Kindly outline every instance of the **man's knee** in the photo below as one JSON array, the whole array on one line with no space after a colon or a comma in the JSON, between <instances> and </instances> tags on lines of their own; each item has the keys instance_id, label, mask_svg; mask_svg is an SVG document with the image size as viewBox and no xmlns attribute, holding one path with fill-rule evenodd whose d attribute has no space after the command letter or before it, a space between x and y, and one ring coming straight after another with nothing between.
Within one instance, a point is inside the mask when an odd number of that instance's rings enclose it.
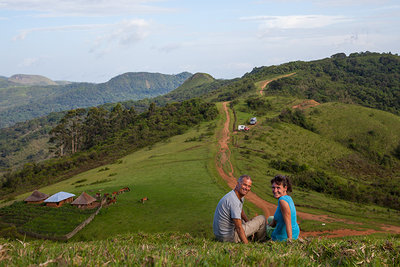
<instances>
[{"instance_id":1,"label":"man's knee","mask_svg":"<svg viewBox=\"0 0 400 267\"><path fill-rule=\"evenodd\" d=\"M266 222L266 219L264 215L259 215L255 217L254 220L258 222L257 223L261 226L265 226Z\"/></svg>"}]
</instances>

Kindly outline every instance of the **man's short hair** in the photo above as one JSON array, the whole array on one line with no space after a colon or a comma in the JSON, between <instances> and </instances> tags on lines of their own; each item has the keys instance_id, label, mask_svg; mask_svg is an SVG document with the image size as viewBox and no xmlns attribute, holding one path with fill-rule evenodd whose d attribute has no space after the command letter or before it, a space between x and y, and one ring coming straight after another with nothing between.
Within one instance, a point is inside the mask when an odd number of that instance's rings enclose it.
<instances>
[{"instance_id":1,"label":"man's short hair","mask_svg":"<svg viewBox=\"0 0 400 267\"><path fill-rule=\"evenodd\" d=\"M248 179L251 180L251 177L248 175L242 175L238 178L237 182L241 184L242 183L244 179Z\"/></svg>"}]
</instances>

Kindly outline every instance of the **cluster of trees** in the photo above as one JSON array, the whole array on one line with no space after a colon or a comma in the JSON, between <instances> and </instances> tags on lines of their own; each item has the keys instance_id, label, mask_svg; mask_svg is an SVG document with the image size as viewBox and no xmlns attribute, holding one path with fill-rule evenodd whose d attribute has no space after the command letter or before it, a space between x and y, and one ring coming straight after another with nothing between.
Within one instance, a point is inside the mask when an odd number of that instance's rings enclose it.
<instances>
[{"instance_id":1,"label":"cluster of trees","mask_svg":"<svg viewBox=\"0 0 400 267\"><path fill-rule=\"evenodd\" d=\"M248 97L245 101L246 104L248 109L256 115L260 116L265 115L268 110L271 110L272 106L270 102L266 99L262 97L250 96L252 97Z\"/></svg>"},{"instance_id":2,"label":"cluster of trees","mask_svg":"<svg viewBox=\"0 0 400 267\"><path fill-rule=\"evenodd\" d=\"M295 173L292 177L293 184L300 187L313 190L321 193L328 194L341 199L361 203L371 203L390 208L400 210L400 189L394 184L389 181L376 181L371 184L367 184L348 180L347 183L340 182L338 179L331 177L322 171L305 171L303 172Z\"/></svg>"},{"instance_id":3,"label":"cluster of trees","mask_svg":"<svg viewBox=\"0 0 400 267\"><path fill-rule=\"evenodd\" d=\"M254 83L254 79L250 78L244 78L236 80L235 80L224 86L223 86L216 91L215 92L216 96L215 100L218 101L230 101L234 100L248 92L254 92L256 91L256 87Z\"/></svg>"},{"instance_id":4,"label":"cluster of trees","mask_svg":"<svg viewBox=\"0 0 400 267\"><path fill-rule=\"evenodd\" d=\"M369 184L361 182L355 182L350 180L346 183L336 178L332 177L323 171L310 170L305 164L301 164L293 160L270 160L270 166L274 169L291 173L290 177L293 184L302 188L311 190L333 196L337 198L360 203L372 203L394 209L400 210L400 189L395 182L387 179L376 180Z\"/></svg>"},{"instance_id":5,"label":"cluster of trees","mask_svg":"<svg viewBox=\"0 0 400 267\"><path fill-rule=\"evenodd\" d=\"M50 183L58 179L64 179L70 174L80 172L110 162L139 148L150 145L175 135L184 133L187 129L203 121L213 120L218 114L215 104L206 103L198 99L193 99L184 102L168 104L164 107L158 107L153 103L145 113L137 114L133 108L127 109L118 104L110 111L100 108L92 108L88 110L80 109L69 111L60 122L51 132L52 136L51 140L59 157L39 163L28 163L21 170L7 173L3 175L0 193L3 195L17 190L22 191L31 187Z\"/></svg>"},{"instance_id":6,"label":"cluster of trees","mask_svg":"<svg viewBox=\"0 0 400 267\"><path fill-rule=\"evenodd\" d=\"M266 93L275 94L288 94L297 96L303 98L313 99L320 102L339 101L349 103L355 103L369 107L391 112L396 114L400 114L400 57L397 55L365 52L363 53L354 53L347 56L343 53L335 54L330 58L309 62L292 62L278 66L256 68L250 73L245 75L245 77L260 80L269 75L274 74L283 74L293 72L299 74L273 81L269 84Z\"/></svg>"},{"instance_id":7,"label":"cluster of trees","mask_svg":"<svg viewBox=\"0 0 400 267\"><path fill-rule=\"evenodd\" d=\"M299 109L292 110L292 109L287 108L282 111L278 117L279 120L285 122L294 124L299 126L305 129L315 132L317 132L317 130L312 123L308 121L303 111Z\"/></svg>"},{"instance_id":8,"label":"cluster of trees","mask_svg":"<svg viewBox=\"0 0 400 267\"><path fill-rule=\"evenodd\" d=\"M45 117L38 118L24 122L21 122L7 128L0 129L0 171L11 167L11 166L15 167L19 166L19 163L31 159L29 160L39 161L49 156L46 145L46 147L40 147L39 150L32 150L25 154L27 158L22 158L18 154L28 147L31 143L43 138L49 138L49 133L54 125L55 127L65 113L59 112L61 113L52 113Z\"/></svg>"}]
</instances>

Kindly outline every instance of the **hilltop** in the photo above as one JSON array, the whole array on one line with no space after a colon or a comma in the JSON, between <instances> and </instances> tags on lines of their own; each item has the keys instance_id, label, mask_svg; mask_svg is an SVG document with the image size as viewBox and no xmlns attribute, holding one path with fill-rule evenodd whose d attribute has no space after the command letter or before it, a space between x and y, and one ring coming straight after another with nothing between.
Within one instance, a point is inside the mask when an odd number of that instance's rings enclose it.
<instances>
[{"instance_id":1,"label":"hilltop","mask_svg":"<svg viewBox=\"0 0 400 267\"><path fill-rule=\"evenodd\" d=\"M48 78L40 75L34 75L20 74L16 74L7 79L9 80L7 81L12 82L18 84L34 86L35 85L40 85L44 86L49 85L58 85L57 82L55 82Z\"/></svg>"}]
</instances>

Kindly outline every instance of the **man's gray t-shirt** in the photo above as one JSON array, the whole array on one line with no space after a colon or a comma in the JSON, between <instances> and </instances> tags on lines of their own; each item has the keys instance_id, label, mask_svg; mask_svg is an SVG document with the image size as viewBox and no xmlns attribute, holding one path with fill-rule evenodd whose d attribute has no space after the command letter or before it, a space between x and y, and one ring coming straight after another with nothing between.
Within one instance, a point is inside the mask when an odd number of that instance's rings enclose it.
<instances>
[{"instance_id":1,"label":"man's gray t-shirt","mask_svg":"<svg viewBox=\"0 0 400 267\"><path fill-rule=\"evenodd\" d=\"M234 190L232 190L223 197L219 202L215 211L213 224L213 228L214 234L217 238L222 239L233 239L234 234L235 226L232 219L241 219L241 215L242 211L244 198L239 200Z\"/></svg>"}]
</instances>

